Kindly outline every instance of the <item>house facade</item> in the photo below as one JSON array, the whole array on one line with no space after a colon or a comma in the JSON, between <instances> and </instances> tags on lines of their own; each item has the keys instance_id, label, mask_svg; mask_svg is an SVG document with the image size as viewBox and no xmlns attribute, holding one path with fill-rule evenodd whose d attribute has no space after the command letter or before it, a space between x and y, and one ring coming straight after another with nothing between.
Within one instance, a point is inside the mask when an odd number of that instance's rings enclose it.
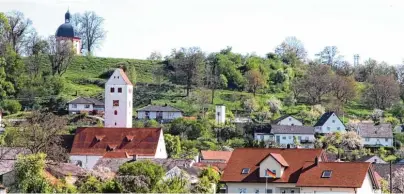
<instances>
[{"instance_id":1,"label":"house facade","mask_svg":"<svg viewBox=\"0 0 404 194\"><path fill-rule=\"evenodd\" d=\"M366 147L393 147L393 133L392 128L390 124L380 124L376 125L373 123L358 123L357 126L357 130L358 134L362 137L362 144Z\"/></svg>"},{"instance_id":2,"label":"house facade","mask_svg":"<svg viewBox=\"0 0 404 194\"><path fill-rule=\"evenodd\" d=\"M267 149L247 148L242 148L234 150L221 178L221 182L225 184L227 193L326 193L381 193L380 187L375 177L375 174L370 163L362 162L327 162L325 155L321 149L281 149L271 148Z\"/></svg>"},{"instance_id":3,"label":"house facade","mask_svg":"<svg viewBox=\"0 0 404 194\"><path fill-rule=\"evenodd\" d=\"M104 113L104 103L96 99L92 98L83 97L79 97L67 103L68 107L69 114L79 114L85 112L92 114Z\"/></svg>"},{"instance_id":4,"label":"house facade","mask_svg":"<svg viewBox=\"0 0 404 194\"><path fill-rule=\"evenodd\" d=\"M173 107L166 105L161 106L155 105L148 105L148 106L141 108L137 110L138 118L139 119L151 119L159 121L170 121L178 118L182 118L183 116L182 111Z\"/></svg>"},{"instance_id":5,"label":"house facade","mask_svg":"<svg viewBox=\"0 0 404 194\"><path fill-rule=\"evenodd\" d=\"M288 125L303 126L303 123L297 119L289 115L284 115L286 116L283 116L273 121L272 123L278 125Z\"/></svg>"},{"instance_id":6,"label":"house facade","mask_svg":"<svg viewBox=\"0 0 404 194\"><path fill-rule=\"evenodd\" d=\"M361 162L367 162L375 164L387 164L387 162L383 160L383 159L376 155L373 155L369 156L365 156L356 160L356 161Z\"/></svg>"},{"instance_id":7,"label":"house facade","mask_svg":"<svg viewBox=\"0 0 404 194\"><path fill-rule=\"evenodd\" d=\"M270 125L270 129L266 129L258 130L254 133L254 137L256 141L273 141L282 147L287 147L287 145L292 145L296 146L295 143L295 139L303 147L310 148L314 147L315 137L314 127L307 126L289 125Z\"/></svg>"},{"instance_id":8,"label":"house facade","mask_svg":"<svg viewBox=\"0 0 404 194\"><path fill-rule=\"evenodd\" d=\"M314 126L315 128L315 132L318 133L325 134L338 132L342 133L346 132L346 128L342 121L339 118L334 112L328 112L323 114Z\"/></svg>"},{"instance_id":9,"label":"house facade","mask_svg":"<svg viewBox=\"0 0 404 194\"><path fill-rule=\"evenodd\" d=\"M162 128L105 128L89 127L87 128L78 128L75 135L70 153L70 161L79 165L86 169L92 169L101 158L159 158L168 158Z\"/></svg>"}]
</instances>

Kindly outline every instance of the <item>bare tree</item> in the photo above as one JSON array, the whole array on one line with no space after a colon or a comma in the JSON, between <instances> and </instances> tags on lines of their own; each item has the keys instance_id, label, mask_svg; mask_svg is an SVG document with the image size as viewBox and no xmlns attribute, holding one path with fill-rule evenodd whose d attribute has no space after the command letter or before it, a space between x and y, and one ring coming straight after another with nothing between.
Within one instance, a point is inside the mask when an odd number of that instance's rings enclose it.
<instances>
[{"instance_id":1,"label":"bare tree","mask_svg":"<svg viewBox=\"0 0 404 194\"><path fill-rule=\"evenodd\" d=\"M287 55L292 55L288 57L294 57L295 57L300 60L304 60L306 58L307 54L307 52L302 42L295 37L288 37L275 49L275 53L283 58L287 57L289 56Z\"/></svg>"},{"instance_id":2,"label":"bare tree","mask_svg":"<svg viewBox=\"0 0 404 194\"><path fill-rule=\"evenodd\" d=\"M90 55L95 48L95 47L99 46L104 39L106 35L106 32L103 27L104 22L104 18L103 18L92 11L87 11L83 13L85 14L75 14L73 15L72 24L75 28L75 34L81 38L82 44L82 48L86 50Z\"/></svg>"},{"instance_id":3,"label":"bare tree","mask_svg":"<svg viewBox=\"0 0 404 194\"><path fill-rule=\"evenodd\" d=\"M51 64L52 75L56 75L56 74L60 76L64 74L69 66L74 55L75 54L72 46L72 42L70 40L66 39L56 39L56 37L52 36L51 35L48 39L48 49L47 54Z\"/></svg>"},{"instance_id":4,"label":"bare tree","mask_svg":"<svg viewBox=\"0 0 404 194\"><path fill-rule=\"evenodd\" d=\"M340 56L339 53L338 48L335 46L326 46L320 53L316 54L320 59L322 63L322 64L329 65L334 68L338 65L337 64L341 62L342 58L341 54Z\"/></svg>"},{"instance_id":5,"label":"bare tree","mask_svg":"<svg viewBox=\"0 0 404 194\"><path fill-rule=\"evenodd\" d=\"M392 174L392 185L393 191L390 192L394 193L404 193L404 169L402 168L401 168L397 170Z\"/></svg>"},{"instance_id":6,"label":"bare tree","mask_svg":"<svg viewBox=\"0 0 404 194\"><path fill-rule=\"evenodd\" d=\"M24 46L24 42L27 41L27 36L33 28L32 27L32 21L28 19L25 18L23 13L18 11L13 11L8 14L7 15L9 21L10 29L8 33L8 40L15 52L21 54L22 51Z\"/></svg>"},{"instance_id":7,"label":"bare tree","mask_svg":"<svg viewBox=\"0 0 404 194\"><path fill-rule=\"evenodd\" d=\"M385 109L390 107L397 99L398 101L399 93L399 86L397 81L391 76L372 76L369 80L368 86L367 87L364 93L364 98L365 102L374 108L379 108L385 110Z\"/></svg>"},{"instance_id":8,"label":"bare tree","mask_svg":"<svg viewBox=\"0 0 404 194\"><path fill-rule=\"evenodd\" d=\"M348 101L353 99L356 95L355 84L355 80L351 77L345 77L337 75L333 78L331 86L331 89L335 97L342 103L347 103Z\"/></svg>"},{"instance_id":9,"label":"bare tree","mask_svg":"<svg viewBox=\"0 0 404 194\"><path fill-rule=\"evenodd\" d=\"M29 39L26 43L26 53L28 56L28 60L26 64L28 68L29 73L33 76L35 77L39 75L41 71L42 63L43 59L47 56L46 55L48 48L48 42L37 34L38 33L34 32L29 35Z\"/></svg>"},{"instance_id":10,"label":"bare tree","mask_svg":"<svg viewBox=\"0 0 404 194\"><path fill-rule=\"evenodd\" d=\"M163 58L161 53L157 51L152 51L154 52L151 52L150 56L146 59L150 60L154 60L161 61Z\"/></svg>"},{"instance_id":11,"label":"bare tree","mask_svg":"<svg viewBox=\"0 0 404 194\"><path fill-rule=\"evenodd\" d=\"M67 159L67 155L66 151L62 146L62 140L60 135L64 134L64 129L67 123L66 118L57 116L51 113L43 113L35 110L30 118L28 118L26 122L22 123L19 128L20 130L20 134L21 146L27 148L32 153L37 153L41 152L46 153L48 158L52 160L59 161L63 161Z\"/></svg>"}]
</instances>

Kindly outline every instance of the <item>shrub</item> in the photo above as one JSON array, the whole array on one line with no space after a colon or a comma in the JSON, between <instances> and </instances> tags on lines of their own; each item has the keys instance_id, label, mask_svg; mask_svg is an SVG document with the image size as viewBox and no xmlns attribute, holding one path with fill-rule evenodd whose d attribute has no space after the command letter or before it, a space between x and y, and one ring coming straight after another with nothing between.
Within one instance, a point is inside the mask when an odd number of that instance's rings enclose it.
<instances>
[{"instance_id":1,"label":"shrub","mask_svg":"<svg viewBox=\"0 0 404 194\"><path fill-rule=\"evenodd\" d=\"M1 107L5 110L4 111L11 113L10 114L18 113L17 112L21 110L22 107L20 103L18 102L20 101L14 100L5 100L1 103Z\"/></svg>"},{"instance_id":2,"label":"shrub","mask_svg":"<svg viewBox=\"0 0 404 194\"><path fill-rule=\"evenodd\" d=\"M98 77L102 79L109 79L112 75L115 70L114 68L110 68L110 69L103 70L105 71L101 73Z\"/></svg>"}]
</instances>

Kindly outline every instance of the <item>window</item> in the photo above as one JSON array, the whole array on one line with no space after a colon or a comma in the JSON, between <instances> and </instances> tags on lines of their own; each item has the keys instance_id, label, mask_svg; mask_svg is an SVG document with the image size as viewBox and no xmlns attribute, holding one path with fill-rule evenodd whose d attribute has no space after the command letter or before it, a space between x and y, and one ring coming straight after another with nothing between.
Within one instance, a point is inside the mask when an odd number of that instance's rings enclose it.
<instances>
[{"instance_id":1,"label":"window","mask_svg":"<svg viewBox=\"0 0 404 194\"><path fill-rule=\"evenodd\" d=\"M291 137L293 136L289 136L289 139L293 138Z\"/></svg>"},{"instance_id":2,"label":"window","mask_svg":"<svg viewBox=\"0 0 404 194\"><path fill-rule=\"evenodd\" d=\"M268 189L267 188L266 193L273 193L272 189Z\"/></svg>"},{"instance_id":3,"label":"window","mask_svg":"<svg viewBox=\"0 0 404 194\"><path fill-rule=\"evenodd\" d=\"M303 138L300 136L298 136L298 140L301 140Z\"/></svg>"},{"instance_id":4,"label":"window","mask_svg":"<svg viewBox=\"0 0 404 194\"><path fill-rule=\"evenodd\" d=\"M256 194L259 194L259 190L260 189L256 188L254 189Z\"/></svg>"},{"instance_id":5,"label":"window","mask_svg":"<svg viewBox=\"0 0 404 194\"><path fill-rule=\"evenodd\" d=\"M388 138L385 138L385 142L388 142Z\"/></svg>"},{"instance_id":6,"label":"window","mask_svg":"<svg viewBox=\"0 0 404 194\"><path fill-rule=\"evenodd\" d=\"M113 106L119 106L119 100L113 100Z\"/></svg>"},{"instance_id":7,"label":"window","mask_svg":"<svg viewBox=\"0 0 404 194\"><path fill-rule=\"evenodd\" d=\"M327 130L330 131L330 127L327 127Z\"/></svg>"},{"instance_id":8,"label":"window","mask_svg":"<svg viewBox=\"0 0 404 194\"><path fill-rule=\"evenodd\" d=\"M77 104L72 104L72 108L77 108Z\"/></svg>"},{"instance_id":9,"label":"window","mask_svg":"<svg viewBox=\"0 0 404 194\"><path fill-rule=\"evenodd\" d=\"M330 170L326 170L324 171L323 172L321 178L330 178L332 174L332 171Z\"/></svg>"},{"instance_id":10,"label":"window","mask_svg":"<svg viewBox=\"0 0 404 194\"><path fill-rule=\"evenodd\" d=\"M371 140L369 138L365 138L365 141L368 142Z\"/></svg>"},{"instance_id":11,"label":"window","mask_svg":"<svg viewBox=\"0 0 404 194\"><path fill-rule=\"evenodd\" d=\"M129 101L129 108L132 107L131 101Z\"/></svg>"},{"instance_id":12,"label":"window","mask_svg":"<svg viewBox=\"0 0 404 194\"><path fill-rule=\"evenodd\" d=\"M241 174L248 174L250 170L250 168L243 168Z\"/></svg>"},{"instance_id":13,"label":"window","mask_svg":"<svg viewBox=\"0 0 404 194\"><path fill-rule=\"evenodd\" d=\"M335 120L332 120L332 123L335 123Z\"/></svg>"},{"instance_id":14,"label":"window","mask_svg":"<svg viewBox=\"0 0 404 194\"><path fill-rule=\"evenodd\" d=\"M286 140L286 136L283 136L282 139Z\"/></svg>"},{"instance_id":15,"label":"window","mask_svg":"<svg viewBox=\"0 0 404 194\"><path fill-rule=\"evenodd\" d=\"M85 108L90 108L90 105L89 104L85 104Z\"/></svg>"},{"instance_id":16,"label":"window","mask_svg":"<svg viewBox=\"0 0 404 194\"><path fill-rule=\"evenodd\" d=\"M116 121L115 124L114 122L115 126L117 125Z\"/></svg>"},{"instance_id":17,"label":"window","mask_svg":"<svg viewBox=\"0 0 404 194\"><path fill-rule=\"evenodd\" d=\"M117 115L118 114L117 110L114 110L114 115Z\"/></svg>"},{"instance_id":18,"label":"window","mask_svg":"<svg viewBox=\"0 0 404 194\"><path fill-rule=\"evenodd\" d=\"M337 127L337 130L340 130L340 127Z\"/></svg>"},{"instance_id":19,"label":"window","mask_svg":"<svg viewBox=\"0 0 404 194\"><path fill-rule=\"evenodd\" d=\"M239 188L239 193L247 193L247 189L245 188Z\"/></svg>"},{"instance_id":20,"label":"window","mask_svg":"<svg viewBox=\"0 0 404 194\"><path fill-rule=\"evenodd\" d=\"M264 136L263 134L260 138L261 142L262 141L264 140Z\"/></svg>"},{"instance_id":21,"label":"window","mask_svg":"<svg viewBox=\"0 0 404 194\"><path fill-rule=\"evenodd\" d=\"M307 136L304 138L307 140L309 140L309 137Z\"/></svg>"},{"instance_id":22,"label":"window","mask_svg":"<svg viewBox=\"0 0 404 194\"><path fill-rule=\"evenodd\" d=\"M290 121L293 119L289 118L289 122Z\"/></svg>"},{"instance_id":23,"label":"window","mask_svg":"<svg viewBox=\"0 0 404 194\"><path fill-rule=\"evenodd\" d=\"M118 88L118 93L122 93L122 88Z\"/></svg>"},{"instance_id":24,"label":"window","mask_svg":"<svg viewBox=\"0 0 404 194\"><path fill-rule=\"evenodd\" d=\"M111 93L114 93L115 92L115 88L113 87L111 87L110 90Z\"/></svg>"},{"instance_id":25,"label":"window","mask_svg":"<svg viewBox=\"0 0 404 194\"><path fill-rule=\"evenodd\" d=\"M0 184L3 184L3 175L0 175Z\"/></svg>"}]
</instances>

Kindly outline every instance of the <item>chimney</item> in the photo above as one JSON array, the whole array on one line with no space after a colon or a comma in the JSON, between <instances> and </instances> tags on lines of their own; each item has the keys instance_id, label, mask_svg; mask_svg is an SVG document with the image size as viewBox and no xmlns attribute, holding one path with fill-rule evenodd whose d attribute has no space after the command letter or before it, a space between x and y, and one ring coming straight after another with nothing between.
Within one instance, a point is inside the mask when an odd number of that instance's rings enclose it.
<instances>
[{"instance_id":1,"label":"chimney","mask_svg":"<svg viewBox=\"0 0 404 194\"><path fill-rule=\"evenodd\" d=\"M317 155L315 158L315 166L318 166L319 162L319 159Z\"/></svg>"}]
</instances>

